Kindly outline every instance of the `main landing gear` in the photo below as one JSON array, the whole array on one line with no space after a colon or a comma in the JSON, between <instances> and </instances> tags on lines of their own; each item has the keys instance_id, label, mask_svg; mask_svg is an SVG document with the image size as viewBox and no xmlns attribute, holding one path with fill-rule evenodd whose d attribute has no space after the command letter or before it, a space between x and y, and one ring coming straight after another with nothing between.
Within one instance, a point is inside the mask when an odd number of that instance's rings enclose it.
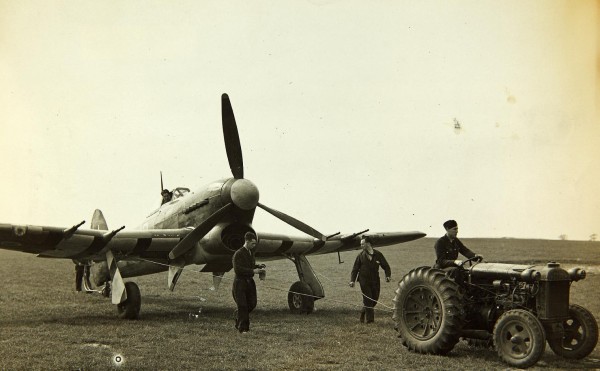
<instances>
[{"instance_id":1,"label":"main landing gear","mask_svg":"<svg viewBox=\"0 0 600 371\"><path fill-rule=\"evenodd\" d=\"M288 304L292 313L301 314L311 314L314 310L314 301L324 297L324 290L322 285L316 276L306 257L302 255L295 254L287 257L295 263L298 274L300 280L293 283L289 289L288 298Z\"/></svg>"},{"instance_id":2,"label":"main landing gear","mask_svg":"<svg viewBox=\"0 0 600 371\"><path fill-rule=\"evenodd\" d=\"M117 304L117 308L119 316L119 318L126 319L138 319L140 311L141 305L141 294L138 285L134 282L125 282L125 288L127 296L127 299L121 303Z\"/></svg>"},{"instance_id":3,"label":"main landing gear","mask_svg":"<svg viewBox=\"0 0 600 371\"><path fill-rule=\"evenodd\" d=\"M116 303L118 318L131 320L139 318L141 306L141 294L138 285L134 282L123 282L119 275L116 279L116 282L120 280L120 284L125 293L120 295L116 293L119 298L126 295L126 299ZM109 280L110 276L103 282L103 286L95 288L90 281L91 272L90 268L92 264L107 264L105 262L85 264L76 263L76 291L88 293L98 293L107 298L113 297L113 280ZM112 302L115 303L114 297Z\"/></svg>"}]
</instances>

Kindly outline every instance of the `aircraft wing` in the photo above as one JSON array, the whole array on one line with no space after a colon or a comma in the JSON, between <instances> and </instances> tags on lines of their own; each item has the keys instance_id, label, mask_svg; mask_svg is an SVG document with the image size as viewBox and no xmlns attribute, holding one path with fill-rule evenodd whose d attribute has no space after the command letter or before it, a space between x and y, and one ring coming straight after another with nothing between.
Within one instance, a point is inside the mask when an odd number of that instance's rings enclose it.
<instances>
[{"instance_id":1,"label":"aircraft wing","mask_svg":"<svg viewBox=\"0 0 600 371\"><path fill-rule=\"evenodd\" d=\"M167 259L170 251L184 238L193 231L194 228L116 231L26 225L0 224L0 248L10 250L36 254L41 257L86 260L105 259L105 253L109 250L125 259L129 257L141 257L153 259ZM425 236L423 232L414 231L412 232L389 232L337 235L329 238L325 241L308 236L298 237L272 233L258 233L259 240L256 252L257 258L279 258L291 254L306 255L321 254L360 249L360 236L369 236L374 247L388 246L414 240Z\"/></svg>"},{"instance_id":2,"label":"aircraft wing","mask_svg":"<svg viewBox=\"0 0 600 371\"><path fill-rule=\"evenodd\" d=\"M427 234L417 231L409 232L386 232L337 235L329 238L325 241L310 237L295 237L279 234L257 232L259 240L256 250L256 256L259 258L274 258L294 254L304 255L321 254L360 249L360 242L361 236L369 236L374 247L379 247L393 245L418 239L423 237Z\"/></svg>"},{"instance_id":3,"label":"aircraft wing","mask_svg":"<svg viewBox=\"0 0 600 371\"><path fill-rule=\"evenodd\" d=\"M166 259L169 252L183 238L193 230L192 228L122 231L118 230L114 231L86 229L79 229L75 227L67 228L44 226L0 224L0 248L10 250L36 254L41 257L74 259L81 260L105 259L104 253L109 250L127 256L142 256L148 258Z\"/></svg>"}]
</instances>

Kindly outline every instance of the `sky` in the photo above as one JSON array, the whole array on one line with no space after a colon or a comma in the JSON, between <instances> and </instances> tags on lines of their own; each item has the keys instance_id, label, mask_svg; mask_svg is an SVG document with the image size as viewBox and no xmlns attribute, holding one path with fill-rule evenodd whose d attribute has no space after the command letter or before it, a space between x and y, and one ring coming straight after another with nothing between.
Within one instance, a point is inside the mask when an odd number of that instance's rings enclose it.
<instances>
[{"instance_id":1,"label":"sky","mask_svg":"<svg viewBox=\"0 0 600 371\"><path fill-rule=\"evenodd\" d=\"M600 1L363 1L312 0L308 1L26 1L0 0L0 175L0 223L65 226L91 220L94 209L102 209L110 228L135 227L160 203L160 170L167 187L185 186L195 190L214 180L231 176L222 139L220 94L229 93L236 118L244 157L245 174L260 190L260 202L297 218L325 234L371 231L423 231L431 237L442 236L444 220L457 219L461 237L499 237L588 240L593 233L600 234L600 70L599 47ZM303 235L259 209L252 224L257 231Z\"/></svg>"}]
</instances>

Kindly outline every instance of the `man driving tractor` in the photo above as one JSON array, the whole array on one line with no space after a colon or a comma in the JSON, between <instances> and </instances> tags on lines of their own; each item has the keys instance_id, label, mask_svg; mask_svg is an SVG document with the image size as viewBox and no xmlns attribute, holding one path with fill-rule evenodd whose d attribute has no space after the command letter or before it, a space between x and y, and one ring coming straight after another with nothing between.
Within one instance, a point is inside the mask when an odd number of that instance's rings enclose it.
<instances>
[{"instance_id":1,"label":"man driving tractor","mask_svg":"<svg viewBox=\"0 0 600 371\"><path fill-rule=\"evenodd\" d=\"M480 261L484 258L481 256L476 254L465 246L457 237L458 231L458 226L456 220L449 220L443 223L443 225L447 233L435 242L436 262L434 267L439 269L457 267L461 264L457 261L459 253L469 259L476 258Z\"/></svg>"}]
</instances>

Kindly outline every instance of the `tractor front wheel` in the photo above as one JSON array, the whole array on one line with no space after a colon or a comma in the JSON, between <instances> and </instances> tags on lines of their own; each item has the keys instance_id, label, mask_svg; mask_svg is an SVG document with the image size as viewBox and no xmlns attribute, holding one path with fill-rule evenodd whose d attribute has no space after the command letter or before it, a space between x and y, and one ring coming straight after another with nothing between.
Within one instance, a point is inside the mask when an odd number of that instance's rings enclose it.
<instances>
[{"instance_id":1,"label":"tractor front wheel","mask_svg":"<svg viewBox=\"0 0 600 371\"><path fill-rule=\"evenodd\" d=\"M531 313L527 311L518 309L508 311L501 315L495 325L493 334L494 344L499 355L503 361L512 367L525 368L529 367L535 364L542 355L545 349L546 338L544 329L540 321Z\"/></svg>"}]
</instances>

